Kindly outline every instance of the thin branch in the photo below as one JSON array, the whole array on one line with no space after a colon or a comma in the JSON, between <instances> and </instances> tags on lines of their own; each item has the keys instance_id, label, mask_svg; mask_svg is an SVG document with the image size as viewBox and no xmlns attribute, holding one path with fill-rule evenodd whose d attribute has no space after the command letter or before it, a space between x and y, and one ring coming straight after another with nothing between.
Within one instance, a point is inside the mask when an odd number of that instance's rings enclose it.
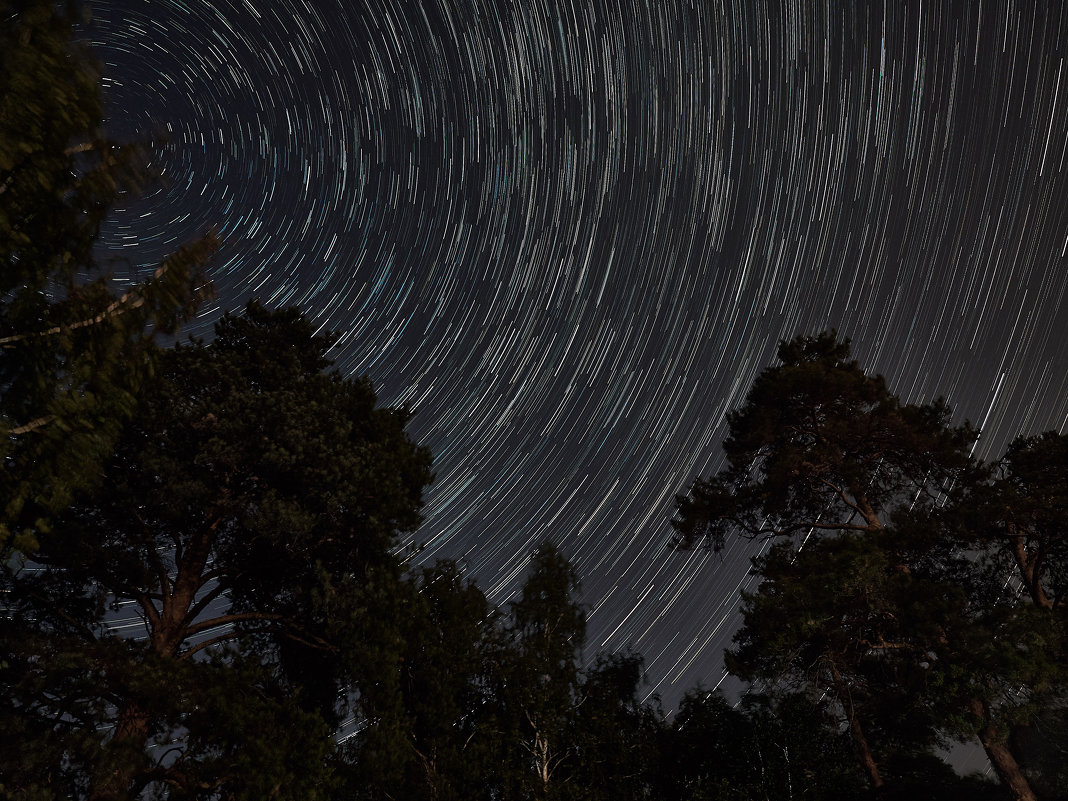
<instances>
[{"instance_id":1,"label":"thin branch","mask_svg":"<svg viewBox=\"0 0 1068 801\"><path fill-rule=\"evenodd\" d=\"M137 596L136 600L144 611L149 624L154 629L158 629L160 622L159 612L155 607L147 593L140 592Z\"/></svg>"},{"instance_id":2,"label":"thin branch","mask_svg":"<svg viewBox=\"0 0 1068 801\"><path fill-rule=\"evenodd\" d=\"M328 641L316 636L307 637L299 636L292 630L285 632L285 636L292 641L308 646L308 647L333 653L336 653L339 649Z\"/></svg>"},{"instance_id":3,"label":"thin branch","mask_svg":"<svg viewBox=\"0 0 1068 801\"><path fill-rule=\"evenodd\" d=\"M804 436L808 436L821 441L824 439L817 430L813 429L812 430L793 425L786 425L785 428L790 431Z\"/></svg>"},{"instance_id":4,"label":"thin branch","mask_svg":"<svg viewBox=\"0 0 1068 801\"><path fill-rule=\"evenodd\" d=\"M1009 536L1012 542L1012 552L1024 583L1033 602L1036 606L1046 609L1053 609L1053 604L1048 597L1042 584L1041 568L1045 555L1045 548L1041 544L1038 553L1028 551L1025 545L1025 541L1028 531L1017 528L1015 522L1009 521L1008 526Z\"/></svg>"},{"instance_id":5,"label":"thin branch","mask_svg":"<svg viewBox=\"0 0 1068 801\"><path fill-rule=\"evenodd\" d=\"M820 482L829 487L841 498L842 502L863 516L863 512L858 505L847 496L844 489L834 484L827 479L821 478Z\"/></svg>"},{"instance_id":6,"label":"thin branch","mask_svg":"<svg viewBox=\"0 0 1068 801\"><path fill-rule=\"evenodd\" d=\"M27 592L30 597L35 599L44 606L45 609L50 609L70 625L89 642L97 642L98 638L96 633L91 626L79 620L59 606L55 603L55 599L51 598L31 589Z\"/></svg>"},{"instance_id":7,"label":"thin branch","mask_svg":"<svg viewBox=\"0 0 1068 801\"><path fill-rule=\"evenodd\" d=\"M168 597L171 593L171 584L168 571L167 570L154 546L154 537L152 529L140 514L135 511L134 515L141 524L144 530L146 543L146 550L149 560L156 570L162 597Z\"/></svg>"},{"instance_id":8,"label":"thin branch","mask_svg":"<svg viewBox=\"0 0 1068 801\"><path fill-rule=\"evenodd\" d=\"M58 325L44 331L11 335L0 338L0 347L11 348L21 342L31 339L57 335L66 330L75 330L99 324L110 318L115 317L128 311L139 308L144 305L145 299L142 293L144 286L139 286L130 290L114 301L103 311L93 317L75 322L68 325ZM164 262L153 274L153 280L160 278L170 267L170 262Z\"/></svg>"},{"instance_id":9,"label":"thin branch","mask_svg":"<svg viewBox=\"0 0 1068 801\"><path fill-rule=\"evenodd\" d=\"M190 608L186 616L188 620L195 620L206 608L213 601L228 588L222 584L218 584L207 593Z\"/></svg>"},{"instance_id":10,"label":"thin branch","mask_svg":"<svg viewBox=\"0 0 1068 801\"><path fill-rule=\"evenodd\" d=\"M188 626L184 631L185 639L207 630L232 623L248 620L260 620L270 622L284 619L283 615L252 612L246 613L234 613L226 614L198 623Z\"/></svg>"},{"instance_id":11,"label":"thin branch","mask_svg":"<svg viewBox=\"0 0 1068 801\"><path fill-rule=\"evenodd\" d=\"M850 523L822 523L814 521L805 521L781 528L748 525L739 520L733 520L732 523L742 530L748 538L753 539L760 537L772 538L789 536L798 532L813 529L839 531L858 531L867 532L871 530L870 526Z\"/></svg>"},{"instance_id":12,"label":"thin branch","mask_svg":"<svg viewBox=\"0 0 1068 801\"><path fill-rule=\"evenodd\" d=\"M919 646L913 643L895 642L887 642L881 639L874 643L864 639L857 641L862 645L866 646L871 650L914 650L919 651L923 649Z\"/></svg>"},{"instance_id":13,"label":"thin branch","mask_svg":"<svg viewBox=\"0 0 1068 801\"><path fill-rule=\"evenodd\" d=\"M197 652L222 642L236 638L240 634L236 630L232 630L224 634L219 635L192 646L177 656L178 660L187 659Z\"/></svg>"},{"instance_id":14,"label":"thin branch","mask_svg":"<svg viewBox=\"0 0 1068 801\"><path fill-rule=\"evenodd\" d=\"M35 419L21 426L8 430L8 435L16 436L34 431L52 422L56 419L56 415L46 415Z\"/></svg>"},{"instance_id":15,"label":"thin branch","mask_svg":"<svg viewBox=\"0 0 1068 801\"><path fill-rule=\"evenodd\" d=\"M224 641L235 639L242 633L249 634L271 633L272 629L266 627L262 629L242 632L234 629L199 643L182 652L177 658L184 659L199 651ZM297 636L292 632L287 632L286 636L291 640L321 650L336 651L336 648L320 638L314 638L317 642Z\"/></svg>"}]
</instances>

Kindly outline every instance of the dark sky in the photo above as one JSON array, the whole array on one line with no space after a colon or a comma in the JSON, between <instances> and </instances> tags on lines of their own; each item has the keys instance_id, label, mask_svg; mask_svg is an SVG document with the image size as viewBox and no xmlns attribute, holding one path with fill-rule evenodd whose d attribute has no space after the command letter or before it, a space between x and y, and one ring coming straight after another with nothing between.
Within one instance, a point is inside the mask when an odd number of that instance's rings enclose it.
<instances>
[{"instance_id":1,"label":"dark sky","mask_svg":"<svg viewBox=\"0 0 1068 801\"><path fill-rule=\"evenodd\" d=\"M163 254L214 225L226 240L214 272L220 296L191 331L205 334L218 314L254 296L271 305L296 304L343 338L335 356L342 372L370 374L384 402L417 408L411 432L436 454L437 480L427 496L424 557L463 557L482 588L497 602L514 590L533 546L548 536L580 570L590 613L590 649L633 647L646 656L652 685L671 706L682 688L718 684L752 547L736 541L723 558L668 549L673 495L719 467L725 412L738 405L780 339L833 327L852 338L856 355L911 402L943 396L984 430L977 452L992 458L1014 434L1065 428L1068 411L1068 163L1068 6L1058 3L795 2L462 0L94 0L91 36L107 71L112 133L121 138L170 137L154 153L170 184L115 216L105 238L121 280L143 273Z\"/></svg>"}]
</instances>

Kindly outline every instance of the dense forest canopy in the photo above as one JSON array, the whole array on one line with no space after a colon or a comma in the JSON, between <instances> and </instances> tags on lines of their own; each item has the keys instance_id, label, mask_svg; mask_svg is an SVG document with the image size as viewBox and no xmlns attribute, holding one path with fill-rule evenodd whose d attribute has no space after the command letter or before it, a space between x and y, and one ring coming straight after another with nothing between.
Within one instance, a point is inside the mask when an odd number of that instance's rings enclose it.
<instances>
[{"instance_id":1,"label":"dense forest canopy","mask_svg":"<svg viewBox=\"0 0 1068 801\"><path fill-rule=\"evenodd\" d=\"M510 603L496 607L454 561L416 567L402 548L420 523L423 492L433 479L431 454L407 435L408 410L380 406L369 380L339 375L328 358L333 342L295 309L268 309L255 302L218 322L213 339L161 347L154 334L176 331L208 290L202 270L218 243L210 236L177 252L145 283L116 296L92 259L96 232L121 190L149 180L139 148L110 143L100 129L99 71L72 36L77 6L36 0L0 2L0 423L4 428L0 586L0 795L17 799L678 799L1051 799L1068 797L1065 601L1067 569L1068 439L1057 432L1018 438L994 464L972 457L977 430L954 422L946 403L908 404L851 358L849 342L830 331L786 341L729 419L725 468L678 496L675 546L721 549L732 536L769 541L753 568L758 587L740 598L744 618L725 663L750 689L736 704L700 687L688 692L672 717L645 693L642 655L589 650L578 574L559 549L546 541L532 554L522 588ZM959 776L937 755L952 742L979 742L997 779Z\"/></svg>"}]
</instances>

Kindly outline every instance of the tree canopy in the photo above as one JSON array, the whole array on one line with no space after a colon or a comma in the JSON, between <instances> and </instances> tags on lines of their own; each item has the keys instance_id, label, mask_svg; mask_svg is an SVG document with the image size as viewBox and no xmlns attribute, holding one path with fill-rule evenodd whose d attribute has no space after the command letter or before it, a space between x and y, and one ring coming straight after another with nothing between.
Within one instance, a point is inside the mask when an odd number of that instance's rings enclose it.
<instances>
[{"instance_id":1,"label":"tree canopy","mask_svg":"<svg viewBox=\"0 0 1068 801\"><path fill-rule=\"evenodd\" d=\"M871 532L887 526L887 513L901 503L942 499L951 486L975 468L968 452L978 433L969 425L950 426L950 410L943 400L924 405L906 404L890 392L883 377L869 375L850 357L849 342L840 342L833 331L781 343L778 352L779 364L760 373L742 407L727 414L729 432L723 444L728 466L711 478L695 480L688 493L677 498L678 514L674 522L678 544L687 548L701 541L718 550L727 535L737 532L751 537L805 535L812 531Z\"/></svg>"},{"instance_id":2,"label":"tree canopy","mask_svg":"<svg viewBox=\"0 0 1068 801\"><path fill-rule=\"evenodd\" d=\"M202 704L228 704L233 681L262 701L228 709L224 722L266 748L263 734L250 732L243 717L260 715L312 737L308 755L323 751L321 736L373 695L400 648L391 613L400 581L397 537L418 525L423 488L431 481L429 452L411 442L403 430L409 416L401 410L378 408L370 383L325 371L330 338L312 335L310 324L294 311L268 312L253 303L243 316L224 316L212 342L179 346L159 356L159 374L117 442L102 487L58 516L29 561L4 565L6 717L45 732L59 719L64 729L52 737L72 786L87 784L92 798L118 798L159 781L190 790L220 754L239 747L224 725L209 732L196 724ZM115 727L105 747L76 761L72 747L109 722ZM97 690L78 675L63 678L38 658L44 648L54 661L76 664L100 681ZM116 618L124 613L140 621L141 634L114 641ZM16 759L40 740L24 736L9 753ZM251 780L222 775L214 777L218 790ZM174 739L186 740L179 753L159 762ZM164 675L188 682L178 693Z\"/></svg>"},{"instance_id":3,"label":"tree canopy","mask_svg":"<svg viewBox=\"0 0 1068 801\"><path fill-rule=\"evenodd\" d=\"M920 405L901 402L881 376L867 374L850 356L849 342L827 332L780 343L778 364L761 372L741 408L728 414L727 466L714 477L697 479L677 503L675 545L689 547L702 543L717 551L729 535L772 540L770 548L754 562L753 572L763 580L757 591L743 595L743 624L726 656L728 668L746 680L831 699L831 708L851 736L856 757L873 788L901 786L886 767L924 753L946 738L978 738L1002 781L1017 799L1035 798L1011 734L1032 720L1041 705L1062 700L1066 677L1063 596L1066 438L1055 432L1016 440L997 464L983 464L970 455L978 432L967 423L953 425L949 407L942 400ZM1004 581L1014 572L1022 594Z\"/></svg>"},{"instance_id":4,"label":"tree canopy","mask_svg":"<svg viewBox=\"0 0 1068 801\"><path fill-rule=\"evenodd\" d=\"M74 26L79 21L80 4L33 0L1 0L0 5L0 424L3 464L0 474L0 548L32 549L35 533L80 490L99 481L99 464L106 456L123 420L132 412L138 388L147 376L151 335L157 331L173 332L210 288L203 270L217 243L211 235L177 250L149 278L118 294L96 262L99 227L122 193L137 191L152 179L141 143L121 145L108 139L101 126L102 110L99 68L85 46L76 40Z\"/></svg>"},{"instance_id":5,"label":"tree canopy","mask_svg":"<svg viewBox=\"0 0 1068 801\"><path fill-rule=\"evenodd\" d=\"M430 479L430 455L404 434L407 411L379 408L369 382L330 371L330 336L316 336L301 313L250 305L242 315L225 315L210 342L190 341L156 355L157 370L113 447L102 481L56 516L30 559L8 561L3 570L4 619L0 620L0 768L4 792L17 798L304 798L555 799L856 798L874 783L883 797L982 798L992 786L956 776L929 751L945 736L1010 725L1027 748L1017 767L1048 773L1056 750L1036 735L1040 718L1028 712L1047 691L1009 703L997 687L1053 674L1013 650L1017 607L969 608L970 587L945 581L954 563L925 543L963 536L940 517L890 517L882 528L823 533L797 552L787 536L756 564L764 584L745 599L745 624L727 661L755 689L736 708L712 693L693 691L670 721L654 697L643 701L644 669L640 654L587 653L578 573L558 549L545 542L532 553L528 575L511 603L497 609L452 561L405 571L397 546L418 525L422 490ZM910 524L907 549L886 545ZM988 742L1011 751L999 728Z\"/></svg>"}]
</instances>

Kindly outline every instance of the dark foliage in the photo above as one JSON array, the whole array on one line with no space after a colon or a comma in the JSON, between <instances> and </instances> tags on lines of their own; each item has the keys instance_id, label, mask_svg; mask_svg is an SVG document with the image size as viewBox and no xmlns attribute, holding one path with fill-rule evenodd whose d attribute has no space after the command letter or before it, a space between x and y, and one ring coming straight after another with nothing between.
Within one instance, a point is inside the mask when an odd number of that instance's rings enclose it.
<instances>
[{"instance_id":1,"label":"dark foliage","mask_svg":"<svg viewBox=\"0 0 1068 801\"><path fill-rule=\"evenodd\" d=\"M781 343L778 354L781 364L762 371L741 408L728 414L729 433L723 445L728 466L714 477L695 480L687 495L677 496L676 544L684 548L703 543L718 551L729 534L740 533L750 537L804 536L810 532L876 531L887 525L886 513L898 503L922 500L941 501L954 483L971 476L976 469L967 452L978 433L968 425L949 426L950 409L941 401L921 406L901 403L887 388L883 377L867 375L849 356L849 341L839 342L832 332Z\"/></svg>"},{"instance_id":2,"label":"dark foliage","mask_svg":"<svg viewBox=\"0 0 1068 801\"><path fill-rule=\"evenodd\" d=\"M0 5L0 434L0 458L0 549L33 550L36 533L47 528L49 517L66 506L78 490L95 486L121 425L132 413L139 389L150 372L152 332L171 332L193 312L208 288L202 270L217 244L211 235L176 252L147 280L117 295L93 259L100 224L123 192L136 191L150 180L143 149L109 141L102 130L98 67L85 47L73 40L80 4L33 0L1 0Z\"/></svg>"},{"instance_id":3,"label":"dark foliage","mask_svg":"<svg viewBox=\"0 0 1068 801\"><path fill-rule=\"evenodd\" d=\"M359 700L368 705L395 682L391 668L400 657L401 632L393 615L403 594L395 548L398 535L418 525L422 489L430 481L430 456L405 436L406 412L377 407L370 383L325 372L331 339L313 336L308 322L295 311L269 312L252 304L244 316L223 318L213 343L180 346L160 356L160 373L120 438L102 487L91 497L70 507L40 539L32 562L4 566L6 719L49 733L63 757L54 763L68 781L91 786L93 798L123 797L132 788L167 784L184 793L204 785L226 793L251 781L225 754L251 759L249 747L281 749L271 730L286 729L303 762L281 785L287 797L304 797L301 776L322 773L328 733ZM113 640L112 627L123 611L142 620L141 639ZM62 687L50 669L54 661L78 664L99 675L86 685L83 670L73 670ZM28 737L4 755L11 767L40 746ZM66 744L92 742L91 732L109 724L114 733L87 753ZM44 647L54 651L47 664L38 659ZM72 704L85 712L75 721Z\"/></svg>"},{"instance_id":4,"label":"dark foliage","mask_svg":"<svg viewBox=\"0 0 1068 801\"><path fill-rule=\"evenodd\" d=\"M749 681L830 699L829 710L850 734L856 758L874 791L907 796L920 773L936 786L929 750L946 738L978 738L1013 798L1036 798L1010 733L1034 720L1042 706L1061 696L1065 682L1064 613L1059 601L1065 572L1063 522L1068 507L1066 439L1055 432L1015 441L999 464L983 465L969 455L977 433L967 424L952 426L948 407L942 401L920 406L902 403L879 376L868 376L849 356L849 346L831 332L780 344L778 365L761 373L741 408L728 415L730 431L724 443L728 466L714 477L695 481L688 495L678 497L676 546L691 547L702 542L718 550L730 534L779 540L752 568L762 581L757 592L744 595L744 624L726 658L730 670ZM1025 598L1004 579L1014 571Z\"/></svg>"}]
</instances>

